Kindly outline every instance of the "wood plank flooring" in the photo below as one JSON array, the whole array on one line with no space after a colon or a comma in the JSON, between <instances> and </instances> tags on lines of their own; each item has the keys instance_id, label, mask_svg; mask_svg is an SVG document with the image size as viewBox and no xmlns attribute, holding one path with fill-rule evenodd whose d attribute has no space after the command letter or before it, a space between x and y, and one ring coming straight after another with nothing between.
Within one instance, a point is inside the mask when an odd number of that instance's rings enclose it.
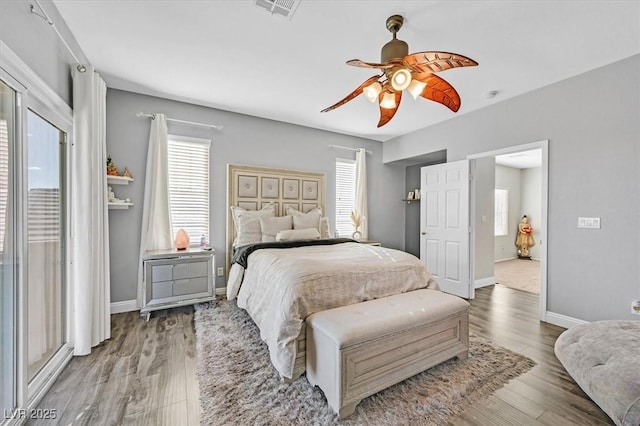
<instances>
[{"instance_id":1,"label":"wood plank flooring","mask_svg":"<svg viewBox=\"0 0 640 426\"><path fill-rule=\"evenodd\" d=\"M181 426L198 425L200 420L199 397L192 307L153 312L150 322L144 323L135 312L113 315L112 320L112 338L98 346L89 356L73 358L40 404L40 408L56 408L59 412L57 421L30 422L29 424L92 425L158 425ZM528 356L538 363L533 369L515 379L486 399L476 404L463 415L452 420L449 425L477 426L498 425L612 425L611 420L581 391L554 356L553 345L563 329L538 321L539 300L537 295L497 285L479 289L471 303L470 322L471 331L505 347Z\"/></svg>"}]
</instances>

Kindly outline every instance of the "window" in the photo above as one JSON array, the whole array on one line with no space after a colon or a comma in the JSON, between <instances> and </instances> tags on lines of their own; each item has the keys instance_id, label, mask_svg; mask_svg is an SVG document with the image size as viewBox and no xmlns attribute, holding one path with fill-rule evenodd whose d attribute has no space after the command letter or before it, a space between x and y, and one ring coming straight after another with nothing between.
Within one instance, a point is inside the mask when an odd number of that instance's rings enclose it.
<instances>
[{"instance_id":1,"label":"window","mask_svg":"<svg viewBox=\"0 0 640 426\"><path fill-rule=\"evenodd\" d=\"M495 225L495 229L494 236L504 236L508 235L508 190L502 189L495 189L495 210L494 208L495 219L494 223Z\"/></svg>"},{"instance_id":2,"label":"window","mask_svg":"<svg viewBox=\"0 0 640 426\"><path fill-rule=\"evenodd\" d=\"M352 211L355 210L355 198L356 168L354 160L340 159L336 159L336 221L335 228L338 237L350 237L354 231L350 216Z\"/></svg>"},{"instance_id":3,"label":"window","mask_svg":"<svg viewBox=\"0 0 640 426\"><path fill-rule=\"evenodd\" d=\"M185 137L181 136L169 135L168 146L169 194L173 233L174 235L180 227L187 232L191 239L191 245L198 245L202 235L209 241L209 186L210 140Z\"/></svg>"}]
</instances>

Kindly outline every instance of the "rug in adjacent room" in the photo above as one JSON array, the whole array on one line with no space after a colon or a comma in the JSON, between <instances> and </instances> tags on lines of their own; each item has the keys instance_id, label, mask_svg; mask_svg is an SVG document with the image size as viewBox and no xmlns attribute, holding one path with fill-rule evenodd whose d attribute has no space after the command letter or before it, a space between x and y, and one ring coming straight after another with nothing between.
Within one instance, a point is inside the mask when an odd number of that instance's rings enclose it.
<instances>
[{"instance_id":1,"label":"rug in adjacent room","mask_svg":"<svg viewBox=\"0 0 640 426\"><path fill-rule=\"evenodd\" d=\"M201 406L201 425L280 425L337 424L339 419L331 411L321 390L311 386L304 375L292 384L281 383L278 373L271 364L266 344L261 341L258 329L245 311L237 307L235 302L219 301L214 303L198 305L194 316ZM361 401L353 415L344 420L339 424L446 424L451 417L462 413L476 401L486 398L510 380L529 370L535 364L532 360L471 334L469 359L461 361L454 358L365 399Z\"/></svg>"}]
</instances>

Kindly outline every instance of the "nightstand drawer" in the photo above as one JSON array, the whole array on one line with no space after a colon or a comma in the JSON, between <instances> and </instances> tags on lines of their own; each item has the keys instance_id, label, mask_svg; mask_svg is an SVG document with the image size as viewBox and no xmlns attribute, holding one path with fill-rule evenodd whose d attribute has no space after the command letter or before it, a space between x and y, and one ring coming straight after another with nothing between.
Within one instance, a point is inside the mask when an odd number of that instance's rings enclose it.
<instances>
[{"instance_id":1,"label":"nightstand drawer","mask_svg":"<svg viewBox=\"0 0 640 426\"><path fill-rule=\"evenodd\" d=\"M151 273L153 277L154 282L159 281L171 281L173 278L173 265L167 264L163 265L153 265L151 268Z\"/></svg>"},{"instance_id":2,"label":"nightstand drawer","mask_svg":"<svg viewBox=\"0 0 640 426\"><path fill-rule=\"evenodd\" d=\"M192 262L177 264L174 266L173 273L173 279L177 280L190 278L197 277L206 277L208 274L208 270L209 262L205 261L199 261L195 262Z\"/></svg>"},{"instance_id":3,"label":"nightstand drawer","mask_svg":"<svg viewBox=\"0 0 640 426\"><path fill-rule=\"evenodd\" d=\"M173 281L154 281L152 284L152 291L153 297L158 299L170 297L173 295Z\"/></svg>"},{"instance_id":4,"label":"nightstand drawer","mask_svg":"<svg viewBox=\"0 0 640 426\"><path fill-rule=\"evenodd\" d=\"M174 281L173 288L173 296L176 296L208 292L208 279L205 275L205 277L192 278L188 279L178 280Z\"/></svg>"}]
</instances>

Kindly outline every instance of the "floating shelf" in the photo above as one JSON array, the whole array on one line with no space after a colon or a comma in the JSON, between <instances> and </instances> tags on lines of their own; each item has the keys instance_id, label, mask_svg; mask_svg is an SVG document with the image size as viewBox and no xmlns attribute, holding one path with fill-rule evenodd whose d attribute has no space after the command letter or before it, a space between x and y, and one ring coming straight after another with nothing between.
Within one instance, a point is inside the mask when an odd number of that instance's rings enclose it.
<instances>
[{"instance_id":1,"label":"floating shelf","mask_svg":"<svg viewBox=\"0 0 640 426\"><path fill-rule=\"evenodd\" d=\"M120 185L128 185L129 183L134 181L134 179L129 177L123 176L117 176L107 175L107 183L111 184Z\"/></svg>"},{"instance_id":2,"label":"floating shelf","mask_svg":"<svg viewBox=\"0 0 640 426\"><path fill-rule=\"evenodd\" d=\"M407 204L411 204L411 202L420 202L420 199L402 199L403 202L407 202Z\"/></svg>"},{"instance_id":3,"label":"floating shelf","mask_svg":"<svg viewBox=\"0 0 640 426\"><path fill-rule=\"evenodd\" d=\"M108 205L108 209L111 210L117 210L128 209L128 208L133 206L135 204L131 203L117 203L109 202Z\"/></svg>"}]
</instances>

